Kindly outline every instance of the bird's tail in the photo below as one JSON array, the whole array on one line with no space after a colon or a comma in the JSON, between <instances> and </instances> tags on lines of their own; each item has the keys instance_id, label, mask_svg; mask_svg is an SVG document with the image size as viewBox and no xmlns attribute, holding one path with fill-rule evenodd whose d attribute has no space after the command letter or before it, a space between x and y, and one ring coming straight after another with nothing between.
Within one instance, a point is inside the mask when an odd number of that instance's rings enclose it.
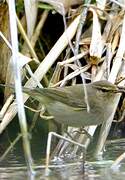
<instances>
[{"instance_id":1,"label":"bird's tail","mask_svg":"<svg viewBox=\"0 0 125 180\"><path fill-rule=\"evenodd\" d=\"M15 85L13 84L0 84L1 89L2 88L6 88L5 87L9 88L13 90L14 93L15 91ZM33 89L25 87L22 87L22 91L25 93L30 95L28 92L32 91Z\"/></svg>"},{"instance_id":2,"label":"bird's tail","mask_svg":"<svg viewBox=\"0 0 125 180\"><path fill-rule=\"evenodd\" d=\"M44 88L36 88L34 89L26 87L22 87L22 92L27 94L33 98L43 103L45 103L46 94L45 96L44 94ZM15 88L14 84L0 84L0 87L6 88L5 87L12 89L15 94Z\"/></svg>"}]
</instances>

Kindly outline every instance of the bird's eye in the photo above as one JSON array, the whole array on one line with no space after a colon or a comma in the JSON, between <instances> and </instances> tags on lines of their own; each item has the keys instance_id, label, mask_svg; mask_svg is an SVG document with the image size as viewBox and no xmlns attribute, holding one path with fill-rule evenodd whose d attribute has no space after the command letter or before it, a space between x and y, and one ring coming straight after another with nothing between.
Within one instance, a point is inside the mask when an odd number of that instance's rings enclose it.
<instances>
[{"instance_id":1,"label":"bird's eye","mask_svg":"<svg viewBox=\"0 0 125 180\"><path fill-rule=\"evenodd\" d=\"M102 87L101 91L103 92L107 92L107 89L103 89Z\"/></svg>"},{"instance_id":2,"label":"bird's eye","mask_svg":"<svg viewBox=\"0 0 125 180\"><path fill-rule=\"evenodd\" d=\"M109 90L102 88L98 88L98 91L103 92L107 92Z\"/></svg>"}]
</instances>

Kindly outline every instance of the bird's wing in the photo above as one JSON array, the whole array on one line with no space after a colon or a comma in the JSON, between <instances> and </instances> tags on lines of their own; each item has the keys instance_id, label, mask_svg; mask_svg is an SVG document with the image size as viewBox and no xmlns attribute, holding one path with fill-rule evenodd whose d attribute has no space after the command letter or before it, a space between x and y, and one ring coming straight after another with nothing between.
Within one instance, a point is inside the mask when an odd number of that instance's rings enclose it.
<instances>
[{"instance_id":1,"label":"bird's wing","mask_svg":"<svg viewBox=\"0 0 125 180\"><path fill-rule=\"evenodd\" d=\"M38 100L39 102L39 97L47 97L54 100L54 101L58 101L68 105L74 107L74 110L88 109L87 108L84 98L84 90L81 88L82 86L79 89L79 85L74 85L76 86L70 86L59 88L38 88L32 89L25 87L23 87L23 92ZM0 86L6 86L10 88L14 89L14 86L12 85L4 85L0 84Z\"/></svg>"},{"instance_id":2,"label":"bird's wing","mask_svg":"<svg viewBox=\"0 0 125 180\"><path fill-rule=\"evenodd\" d=\"M55 101L59 101L63 103L73 107L77 109L81 108L84 109L82 108L86 109L87 108L86 105L84 98L84 93L83 91L83 96L81 97L80 95L80 98L78 92L74 93L73 93L71 89L61 88L47 88L41 89L37 88L39 89L35 89L38 93L42 93L42 95L52 99Z\"/></svg>"}]
</instances>

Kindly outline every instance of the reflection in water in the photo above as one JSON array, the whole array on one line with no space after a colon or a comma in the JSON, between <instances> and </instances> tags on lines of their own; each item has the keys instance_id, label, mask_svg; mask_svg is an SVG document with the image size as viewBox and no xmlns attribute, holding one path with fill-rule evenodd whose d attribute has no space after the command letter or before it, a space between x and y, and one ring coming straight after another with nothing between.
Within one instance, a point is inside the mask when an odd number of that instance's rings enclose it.
<instances>
[{"instance_id":1,"label":"reflection in water","mask_svg":"<svg viewBox=\"0 0 125 180\"><path fill-rule=\"evenodd\" d=\"M96 161L93 159L89 159L89 162L86 163L85 168L85 173L83 173L83 166L82 162L78 162L73 160L73 162L68 163L63 161L58 164L51 166L51 172L49 177L45 177L44 174L44 166L41 166L41 156L37 157L34 156L36 166L35 167L36 175L31 177L28 176L27 171L25 164L24 158L22 157L22 153L16 152L18 151L13 150L1 164L0 162L0 179L4 180L4 179L8 180L12 179L17 180L27 179L31 179L38 180L36 179L45 180L43 179L52 180L60 179L65 180L78 180L76 179L83 180L81 179L88 180L120 180L124 179L125 175L125 163L121 164L119 171L115 172L111 171L109 167L110 167L111 164L113 159L114 159L119 155L124 152L125 148L125 140L120 140L116 142L108 143L106 146L106 151L102 160L98 161ZM41 154L40 152L38 153L38 149L36 145L36 153L34 154Z\"/></svg>"},{"instance_id":2,"label":"reflection in water","mask_svg":"<svg viewBox=\"0 0 125 180\"><path fill-rule=\"evenodd\" d=\"M42 162L42 158L44 158L46 144L47 132L45 132L45 128L40 127L43 125L39 120L37 128L34 128L34 133L33 131L31 139L32 149L32 155L34 160L35 166L36 175L31 177L28 176L25 160L23 156L22 143L21 139L12 150L2 162L0 162L0 179L2 180L6 179L7 180L20 180L25 179L42 180L46 179L47 180L57 180L55 179L62 180L82 180L112 180L116 179L117 180L121 179L120 180L124 179L125 175L124 173L125 171L125 164L123 163L120 168L121 169L117 172L113 172L109 170L109 168L112 162L113 161L110 161L115 159L121 154L125 151L125 140L113 141L109 143L107 143L105 152L102 159L99 161L94 161L96 160L91 158L93 154L93 147L91 147L92 151L87 156L87 161L88 161L85 166L85 173L83 173L83 163L81 162L77 159L68 160L64 159L61 161L57 162L53 162L53 166L50 168L51 172L49 177L45 177L44 174L44 167L41 165L44 165L44 162ZM15 126L15 125L11 124L11 126L7 135L4 139L3 136L0 140L0 147L3 146L0 150L1 155L8 146L10 146L5 142L9 141L9 143L13 141L13 140L20 131L19 130L20 128ZM19 123L15 122L16 125ZM17 130L17 132L14 131ZM46 133L46 138L45 136Z\"/></svg>"}]
</instances>

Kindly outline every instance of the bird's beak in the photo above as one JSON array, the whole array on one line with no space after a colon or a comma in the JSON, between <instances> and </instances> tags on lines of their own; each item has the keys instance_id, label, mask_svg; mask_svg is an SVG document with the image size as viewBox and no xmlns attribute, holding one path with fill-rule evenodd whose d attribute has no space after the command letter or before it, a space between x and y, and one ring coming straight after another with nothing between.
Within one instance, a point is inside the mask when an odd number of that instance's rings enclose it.
<instances>
[{"instance_id":1,"label":"bird's beak","mask_svg":"<svg viewBox=\"0 0 125 180\"><path fill-rule=\"evenodd\" d=\"M117 93L125 93L125 87L123 86L117 86Z\"/></svg>"}]
</instances>

